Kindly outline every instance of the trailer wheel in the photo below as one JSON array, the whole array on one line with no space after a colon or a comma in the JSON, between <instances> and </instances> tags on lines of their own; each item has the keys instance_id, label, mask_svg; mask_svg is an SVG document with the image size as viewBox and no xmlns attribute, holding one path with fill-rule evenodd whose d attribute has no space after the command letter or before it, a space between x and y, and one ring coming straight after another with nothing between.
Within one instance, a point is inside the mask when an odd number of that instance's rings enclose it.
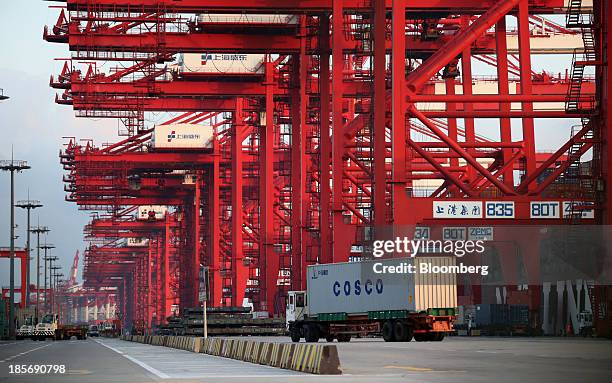
<instances>
[{"instance_id":1,"label":"trailer wheel","mask_svg":"<svg viewBox=\"0 0 612 383\"><path fill-rule=\"evenodd\" d=\"M293 343L299 343L301 338L300 332L301 331L297 328L292 327L290 331L290 337Z\"/></svg>"},{"instance_id":2,"label":"trailer wheel","mask_svg":"<svg viewBox=\"0 0 612 383\"><path fill-rule=\"evenodd\" d=\"M329 335L325 337L326 341L328 342L332 342L334 341L334 337L333 335Z\"/></svg>"},{"instance_id":3,"label":"trailer wheel","mask_svg":"<svg viewBox=\"0 0 612 383\"><path fill-rule=\"evenodd\" d=\"M391 321L385 321L382 328L382 335L385 342L394 342L395 338L393 328L393 322Z\"/></svg>"},{"instance_id":4,"label":"trailer wheel","mask_svg":"<svg viewBox=\"0 0 612 383\"><path fill-rule=\"evenodd\" d=\"M397 321L394 323L393 330L395 339L399 342L408 342L412 340L413 335L412 333L412 329L405 323L401 321Z\"/></svg>"},{"instance_id":5,"label":"trailer wheel","mask_svg":"<svg viewBox=\"0 0 612 383\"><path fill-rule=\"evenodd\" d=\"M305 340L310 343L319 341L319 331L317 326L313 324L310 324L305 326Z\"/></svg>"},{"instance_id":6,"label":"trailer wheel","mask_svg":"<svg viewBox=\"0 0 612 383\"><path fill-rule=\"evenodd\" d=\"M351 338L351 335L349 334L341 334L336 338L338 338L338 342L350 342Z\"/></svg>"},{"instance_id":7,"label":"trailer wheel","mask_svg":"<svg viewBox=\"0 0 612 383\"><path fill-rule=\"evenodd\" d=\"M433 334L433 338L432 341L438 341L436 342L442 341L445 337L445 333L441 332L440 332Z\"/></svg>"},{"instance_id":8,"label":"trailer wheel","mask_svg":"<svg viewBox=\"0 0 612 383\"><path fill-rule=\"evenodd\" d=\"M416 333L418 334L414 334L414 337L415 341L420 342L428 341L428 334L426 333Z\"/></svg>"}]
</instances>

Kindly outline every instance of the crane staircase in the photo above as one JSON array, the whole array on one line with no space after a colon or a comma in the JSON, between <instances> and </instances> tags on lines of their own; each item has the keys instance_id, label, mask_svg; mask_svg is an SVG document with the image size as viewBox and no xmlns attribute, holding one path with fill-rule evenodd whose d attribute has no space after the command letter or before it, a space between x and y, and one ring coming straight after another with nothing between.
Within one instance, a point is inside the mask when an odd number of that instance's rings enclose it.
<instances>
[{"instance_id":1,"label":"crane staircase","mask_svg":"<svg viewBox=\"0 0 612 383\"><path fill-rule=\"evenodd\" d=\"M598 160L599 154L600 133L597 124L591 119L597 112L595 97L591 95L585 96L583 92L583 85L588 67L599 65L598 61L594 31L593 14L584 12L583 0L570 0L566 16L566 27L571 28L580 28L583 42L583 49L575 49L573 55L571 73L565 104L565 109L568 114L580 115L581 124L572 128L572 138L580 131L586 131L582 137L574 142L568 150L567 159L570 164L561 178L568 183L576 184L579 195L579 200L592 200L596 199L598 173L594 167ZM566 217L573 224L578 224L586 208L593 208L585 204L573 203L569 213L565 212ZM588 170L580 161L580 157L584 154L584 146L588 144L593 144L593 160Z\"/></svg>"}]
</instances>

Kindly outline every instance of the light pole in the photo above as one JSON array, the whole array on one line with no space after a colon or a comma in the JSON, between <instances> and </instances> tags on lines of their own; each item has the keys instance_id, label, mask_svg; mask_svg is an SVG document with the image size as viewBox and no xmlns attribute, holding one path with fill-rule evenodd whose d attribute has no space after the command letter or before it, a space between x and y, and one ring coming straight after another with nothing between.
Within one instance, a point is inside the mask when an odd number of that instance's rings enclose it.
<instances>
[{"instance_id":1,"label":"light pole","mask_svg":"<svg viewBox=\"0 0 612 383\"><path fill-rule=\"evenodd\" d=\"M55 246L51 244L46 244L42 247L45 251L44 252L45 254L43 258L44 262L44 290L43 288L44 294L44 309L47 310L48 306L48 292L47 285L48 287L47 280L48 282L47 275L48 275L47 271L50 266L50 264L54 257L51 257L47 255L47 250L51 250ZM49 267L48 268L47 263L49 263Z\"/></svg>"},{"instance_id":2,"label":"light pole","mask_svg":"<svg viewBox=\"0 0 612 383\"><path fill-rule=\"evenodd\" d=\"M58 276L57 270L61 269L61 267L56 265L50 267L50 282L51 296L51 300L50 309L52 313L57 314L54 310L55 297L55 284L54 277ZM55 259L51 261L57 260L57 257L53 257L55 258Z\"/></svg>"},{"instance_id":3,"label":"light pole","mask_svg":"<svg viewBox=\"0 0 612 383\"><path fill-rule=\"evenodd\" d=\"M23 209L26 209L27 213L27 227L26 250L26 289L25 306L28 307L30 306L30 253L31 249L30 234L31 233L30 226L30 222L31 210L43 206L39 200L27 200L17 201L16 206Z\"/></svg>"},{"instance_id":4,"label":"light pole","mask_svg":"<svg viewBox=\"0 0 612 383\"><path fill-rule=\"evenodd\" d=\"M59 311L58 294L60 277L62 277L65 275L62 273L53 273L54 281L53 279L52 300L52 312L59 315ZM62 268L59 266L54 266L55 271L56 270L60 270Z\"/></svg>"},{"instance_id":5,"label":"light pole","mask_svg":"<svg viewBox=\"0 0 612 383\"><path fill-rule=\"evenodd\" d=\"M41 247L40 242L40 234L49 232L49 230L46 226L39 226L32 228L31 232L37 234L37 250L36 273L36 302L35 315L38 323L39 313L40 291L40 251Z\"/></svg>"},{"instance_id":6,"label":"light pole","mask_svg":"<svg viewBox=\"0 0 612 383\"><path fill-rule=\"evenodd\" d=\"M14 270L15 248L15 236L14 195L14 173L23 171L30 168L26 161L16 160L12 159L0 161L0 170L9 171L10 173L10 187L11 191L10 204L10 282L9 305L9 337L12 339L15 335L14 300Z\"/></svg>"}]
</instances>

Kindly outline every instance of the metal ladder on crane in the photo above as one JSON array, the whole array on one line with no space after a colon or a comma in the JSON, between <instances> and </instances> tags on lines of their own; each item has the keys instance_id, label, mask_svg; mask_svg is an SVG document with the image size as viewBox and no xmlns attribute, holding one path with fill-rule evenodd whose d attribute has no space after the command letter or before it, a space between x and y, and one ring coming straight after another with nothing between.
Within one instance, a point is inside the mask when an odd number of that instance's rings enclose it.
<instances>
[{"instance_id":1,"label":"metal ladder on crane","mask_svg":"<svg viewBox=\"0 0 612 383\"><path fill-rule=\"evenodd\" d=\"M569 0L566 18L566 27L571 28L580 28L583 42L584 50L576 49L573 54L570 81L566 95L565 110L572 114L581 114L581 125L572 127L572 137L579 131L588 129L582 138L571 145L567 153L570 164L564 173L563 177L569 180L577 180L580 193L586 198L594 198L596 186L593 171L583 177L580 161L580 152L584 144L598 138L590 117L596 108L594 97L583 97L582 92L582 85L585 79L585 71L587 67L597 64L597 57L593 27L593 15L589 13L583 13L583 7L582 0ZM568 215L569 220L575 224L582 216L582 208L573 204Z\"/></svg>"}]
</instances>

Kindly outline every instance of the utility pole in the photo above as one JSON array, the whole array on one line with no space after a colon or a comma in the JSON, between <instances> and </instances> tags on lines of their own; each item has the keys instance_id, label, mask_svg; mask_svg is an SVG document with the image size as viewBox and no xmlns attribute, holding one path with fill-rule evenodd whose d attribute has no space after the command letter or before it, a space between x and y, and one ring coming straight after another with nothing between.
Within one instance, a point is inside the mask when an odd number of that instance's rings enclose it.
<instances>
[{"instance_id":1,"label":"utility pole","mask_svg":"<svg viewBox=\"0 0 612 383\"><path fill-rule=\"evenodd\" d=\"M55 296L56 290L55 282L59 273L56 271L61 269L61 267L56 265L51 267L50 268L50 278L51 298L51 302L50 309L52 313L57 314L55 310ZM57 260L57 257L53 257L56 258L53 260Z\"/></svg>"},{"instance_id":2,"label":"utility pole","mask_svg":"<svg viewBox=\"0 0 612 383\"><path fill-rule=\"evenodd\" d=\"M14 283L15 237L14 193L14 174L30 168L26 161L16 160L12 159L0 161L0 170L9 171L10 173L10 252L10 282L9 305L9 337L13 340L15 333L14 292Z\"/></svg>"},{"instance_id":3,"label":"utility pole","mask_svg":"<svg viewBox=\"0 0 612 383\"><path fill-rule=\"evenodd\" d=\"M38 225L38 226L31 229L31 232L37 234L37 250L36 273L36 302L35 315L38 324L39 313L40 293L40 251L41 247L40 242L40 234L49 232L49 229L47 227Z\"/></svg>"},{"instance_id":4,"label":"utility pole","mask_svg":"<svg viewBox=\"0 0 612 383\"><path fill-rule=\"evenodd\" d=\"M44 206L37 200L32 200L28 199L17 202L16 206L23 209L26 209L27 213L27 227L26 250L26 289L25 306L28 307L30 306L30 263L31 259L30 255L31 247L30 235L31 231L30 228L30 224L31 210ZM24 298L22 296L22 301Z\"/></svg>"},{"instance_id":5,"label":"utility pole","mask_svg":"<svg viewBox=\"0 0 612 383\"><path fill-rule=\"evenodd\" d=\"M60 278L64 276L64 274L62 273L55 273L53 274L54 280L52 292L52 312L56 314L60 314L58 298L58 293L60 282ZM59 270L62 268L59 266L54 266L55 270Z\"/></svg>"},{"instance_id":6,"label":"utility pole","mask_svg":"<svg viewBox=\"0 0 612 383\"><path fill-rule=\"evenodd\" d=\"M48 256L47 253L48 249L50 253L50 249L54 248L54 245L44 243L46 244L42 247L44 250L44 258L43 256L44 264L44 289L43 287L44 295L44 305L43 307L46 311L48 307L48 296L47 281L48 281L47 277L48 273L47 272L48 268L47 263L50 263L52 257Z\"/></svg>"},{"instance_id":7,"label":"utility pole","mask_svg":"<svg viewBox=\"0 0 612 383\"><path fill-rule=\"evenodd\" d=\"M6 100L10 98L9 97L5 95L4 96L4 91L1 87L0 90L0 101Z\"/></svg>"}]
</instances>

